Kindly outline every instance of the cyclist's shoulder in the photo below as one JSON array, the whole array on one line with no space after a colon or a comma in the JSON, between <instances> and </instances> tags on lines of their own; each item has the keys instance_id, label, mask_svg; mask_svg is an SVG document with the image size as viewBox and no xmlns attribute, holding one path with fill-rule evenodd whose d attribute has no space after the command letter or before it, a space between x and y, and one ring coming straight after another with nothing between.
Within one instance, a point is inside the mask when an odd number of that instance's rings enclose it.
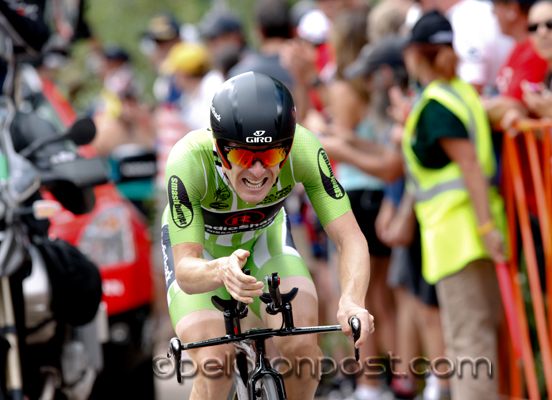
<instances>
[{"instance_id":1,"label":"cyclist's shoulder","mask_svg":"<svg viewBox=\"0 0 552 400\"><path fill-rule=\"evenodd\" d=\"M190 132L177 142L174 148L180 151L191 151L199 149L213 149L213 136L210 128L202 128Z\"/></svg>"},{"instance_id":2,"label":"cyclist's shoulder","mask_svg":"<svg viewBox=\"0 0 552 400\"><path fill-rule=\"evenodd\" d=\"M213 151L214 147L212 134L209 128L205 128L192 131L182 138L175 144L170 153L168 163L174 162L180 160L200 157L201 153L209 154Z\"/></svg>"},{"instance_id":3,"label":"cyclist's shoulder","mask_svg":"<svg viewBox=\"0 0 552 400\"><path fill-rule=\"evenodd\" d=\"M320 147L320 142L316 136L312 132L301 125L297 124L295 132L293 145L292 150L292 156L294 153L296 157L301 157L307 155L312 152L317 152Z\"/></svg>"}]
</instances>

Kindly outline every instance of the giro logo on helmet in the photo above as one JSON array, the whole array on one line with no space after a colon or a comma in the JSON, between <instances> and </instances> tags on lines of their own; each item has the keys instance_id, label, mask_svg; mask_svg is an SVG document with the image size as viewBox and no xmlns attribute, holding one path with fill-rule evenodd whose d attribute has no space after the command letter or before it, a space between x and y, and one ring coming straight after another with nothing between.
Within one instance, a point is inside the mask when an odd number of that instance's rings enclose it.
<instances>
[{"instance_id":1,"label":"giro logo on helmet","mask_svg":"<svg viewBox=\"0 0 552 400\"><path fill-rule=\"evenodd\" d=\"M247 137L246 140L247 143L268 143L272 142L272 137L262 137L262 135L264 135L266 131L262 130L258 130L253 133L254 137Z\"/></svg>"},{"instance_id":2,"label":"giro logo on helmet","mask_svg":"<svg viewBox=\"0 0 552 400\"><path fill-rule=\"evenodd\" d=\"M221 118L221 115L217 113L213 105L211 105L211 110L213 115L217 120L218 121L220 122Z\"/></svg>"}]
</instances>

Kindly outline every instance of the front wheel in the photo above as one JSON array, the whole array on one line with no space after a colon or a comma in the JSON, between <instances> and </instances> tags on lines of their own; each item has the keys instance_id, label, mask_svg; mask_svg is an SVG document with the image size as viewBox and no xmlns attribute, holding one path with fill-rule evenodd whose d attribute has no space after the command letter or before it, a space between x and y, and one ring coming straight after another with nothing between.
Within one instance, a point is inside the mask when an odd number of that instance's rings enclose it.
<instances>
[{"instance_id":1,"label":"front wheel","mask_svg":"<svg viewBox=\"0 0 552 400\"><path fill-rule=\"evenodd\" d=\"M264 375L259 382L260 386L260 400L276 400L280 399L277 388L276 383L271 375Z\"/></svg>"}]
</instances>

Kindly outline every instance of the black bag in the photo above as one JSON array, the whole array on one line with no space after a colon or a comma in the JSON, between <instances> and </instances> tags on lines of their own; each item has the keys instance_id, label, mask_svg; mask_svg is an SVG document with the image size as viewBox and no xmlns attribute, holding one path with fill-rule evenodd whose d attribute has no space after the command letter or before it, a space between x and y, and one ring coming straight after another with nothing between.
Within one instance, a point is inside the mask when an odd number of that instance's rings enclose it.
<instances>
[{"instance_id":1,"label":"black bag","mask_svg":"<svg viewBox=\"0 0 552 400\"><path fill-rule=\"evenodd\" d=\"M64 240L56 239L52 241L46 238L38 238L34 237L33 241L40 251L45 261L52 288L52 300L51 307L56 321L65 322L77 326L85 324L93 320L99 307L102 295L101 277L98 267L76 248Z\"/></svg>"}]
</instances>

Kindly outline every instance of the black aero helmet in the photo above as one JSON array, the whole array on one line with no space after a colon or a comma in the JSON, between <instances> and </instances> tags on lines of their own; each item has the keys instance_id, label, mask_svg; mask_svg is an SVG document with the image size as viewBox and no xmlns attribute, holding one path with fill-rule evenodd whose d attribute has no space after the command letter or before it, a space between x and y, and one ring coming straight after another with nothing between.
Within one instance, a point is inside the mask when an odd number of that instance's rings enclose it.
<instances>
[{"instance_id":1,"label":"black aero helmet","mask_svg":"<svg viewBox=\"0 0 552 400\"><path fill-rule=\"evenodd\" d=\"M214 95L210 111L210 120L213 136L216 141L219 154L226 167L231 167L219 149L228 142L234 142L248 146L268 146L282 142L286 146L291 147L296 127L296 113L294 101L289 91L284 84L277 80L264 74L253 72L248 72L236 76L226 81Z\"/></svg>"}]
</instances>

